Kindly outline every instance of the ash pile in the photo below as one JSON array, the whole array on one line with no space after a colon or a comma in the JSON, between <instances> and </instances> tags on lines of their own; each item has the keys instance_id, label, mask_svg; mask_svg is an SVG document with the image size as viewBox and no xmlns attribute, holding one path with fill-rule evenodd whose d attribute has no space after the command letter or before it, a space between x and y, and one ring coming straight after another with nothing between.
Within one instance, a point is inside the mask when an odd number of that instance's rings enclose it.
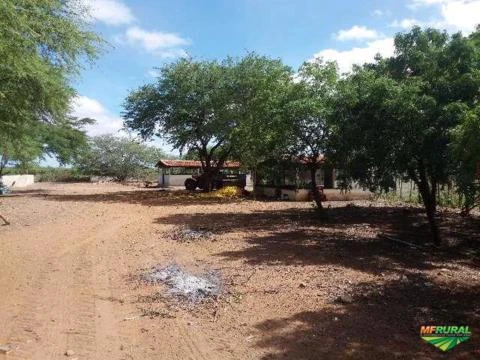
<instances>
[{"instance_id":1,"label":"ash pile","mask_svg":"<svg viewBox=\"0 0 480 360\"><path fill-rule=\"evenodd\" d=\"M186 300L190 302L196 303L209 298L213 298L221 294L222 288L222 282L218 273L213 271L208 271L199 275L193 274L184 270L176 264L172 264L165 267L155 266L147 273L143 275L145 281L154 284L164 284L167 288L167 293L179 299Z\"/></svg>"},{"instance_id":2,"label":"ash pile","mask_svg":"<svg viewBox=\"0 0 480 360\"><path fill-rule=\"evenodd\" d=\"M211 239L213 237L213 233L209 231L201 229L193 229L186 227L177 227L170 235L170 239L181 242L189 242L203 240Z\"/></svg>"}]
</instances>

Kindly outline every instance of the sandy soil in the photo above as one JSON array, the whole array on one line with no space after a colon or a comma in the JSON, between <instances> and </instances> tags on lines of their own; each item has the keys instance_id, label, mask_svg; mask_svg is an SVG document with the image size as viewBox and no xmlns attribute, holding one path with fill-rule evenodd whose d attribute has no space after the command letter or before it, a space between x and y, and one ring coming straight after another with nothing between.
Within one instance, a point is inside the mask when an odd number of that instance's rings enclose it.
<instances>
[{"instance_id":1,"label":"sandy soil","mask_svg":"<svg viewBox=\"0 0 480 360\"><path fill-rule=\"evenodd\" d=\"M480 221L478 217L466 219L447 211L440 216L446 245L438 250L429 247L425 218L419 209L397 207L363 201L354 203L338 202L326 203L330 207L328 218L318 218L309 203L209 199L180 192L163 192L109 184L41 184L0 199L0 212L11 221L11 225L0 227L0 345L11 344L13 350L6 355L0 353L0 359L63 359L68 349L72 359L426 359L480 359L480 282L479 261ZM154 265L168 266L172 262L196 274L210 269L218 272L223 280L223 294L200 304L191 304L168 297L163 286L141 282L141 274ZM419 339L420 325L470 325L473 338L445 354ZM211 238L186 241L171 236L178 228L185 227L212 232ZM412 248L391 238L414 243L422 248Z\"/></svg>"}]
</instances>

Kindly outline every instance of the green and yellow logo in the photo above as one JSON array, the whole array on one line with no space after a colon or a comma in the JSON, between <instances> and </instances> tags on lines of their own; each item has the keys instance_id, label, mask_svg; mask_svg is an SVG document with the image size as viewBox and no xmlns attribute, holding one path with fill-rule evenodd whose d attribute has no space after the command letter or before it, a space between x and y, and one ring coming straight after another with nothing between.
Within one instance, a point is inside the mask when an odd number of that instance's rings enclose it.
<instances>
[{"instance_id":1,"label":"green and yellow logo","mask_svg":"<svg viewBox=\"0 0 480 360\"><path fill-rule=\"evenodd\" d=\"M468 326L421 326L420 330L420 334L421 338L427 342L443 351L448 351L450 350L459 344L467 340L471 337L471 333Z\"/></svg>"}]
</instances>

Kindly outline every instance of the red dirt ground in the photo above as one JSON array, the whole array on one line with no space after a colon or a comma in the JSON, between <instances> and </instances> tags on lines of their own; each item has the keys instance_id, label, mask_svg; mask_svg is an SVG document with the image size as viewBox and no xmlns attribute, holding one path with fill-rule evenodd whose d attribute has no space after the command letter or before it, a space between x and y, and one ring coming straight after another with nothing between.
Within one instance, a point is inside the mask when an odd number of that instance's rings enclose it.
<instances>
[{"instance_id":1,"label":"red dirt ground","mask_svg":"<svg viewBox=\"0 0 480 360\"><path fill-rule=\"evenodd\" d=\"M422 209L362 201L328 203L328 218L319 217L309 203L210 199L177 191L169 192L110 184L41 184L0 199L0 212L12 221L10 226L0 226L0 345L10 343L13 349L5 359L63 359L69 349L77 359L419 359L480 359L480 217L463 218L450 211L441 211L440 218L445 245L436 250L428 245L428 229ZM139 276L154 264L164 266L175 263L194 273L212 270L219 272L224 280L224 294L197 305L179 302L166 295L164 288L139 281ZM420 325L469 325L473 333L472 338L446 354L419 339ZM212 238L181 242L171 235L177 228L184 227L212 232ZM411 242L422 248L413 248L388 238Z\"/></svg>"}]
</instances>

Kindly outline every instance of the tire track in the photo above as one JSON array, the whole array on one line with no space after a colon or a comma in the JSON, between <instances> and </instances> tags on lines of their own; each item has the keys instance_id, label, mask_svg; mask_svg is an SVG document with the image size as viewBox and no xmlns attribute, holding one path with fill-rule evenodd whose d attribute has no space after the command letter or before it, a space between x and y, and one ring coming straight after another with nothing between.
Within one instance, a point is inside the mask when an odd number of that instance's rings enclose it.
<instances>
[{"instance_id":1,"label":"tire track","mask_svg":"<svg viewBox=\"0 0 480 360\"><path fill-rule=\"evenodd\" d=\"M13 359L47 359L52 357L49 349L62 338L62 334L50 335L58 326L54 314L64 307L65 293L67 289L63 281L69 277L59 276L66 271L63 262L59 261L57 254L59 242L63 241L63 237L60 233L55 237L45 240L45 246L36 249L37 253L27 255L23 265L24 269L23 273L18 274L17 279L23 275L27 278L26 287L22 295L20 302L7 304L6 313L14 314L11 321L4 324L9 330L9 340L18 348L8 356ZM36 233L42 233L42 227L36 227ZM44 239L34 239L39 242Z\"/></svg>"},{"instance_id":2,"label":"tire track","mask_svg":"<svg viewBox=\"0 0 480 360\"><path fill-rule=\"evenodd\" d=\"M10 328L9 341L18 346L16 350L9 354L9 358L26 360L38 359L42 360L64 358L65 350L74 347L78 349L77 354L83 358L91 359L96 350L95 341L95 325L96 317L94 279L92 258L94 249L93 242L103 233L96 230L103 225L99 223L88 231L83 230L80 223L73 229L69 226L69 233L75 235L66 242L61 234L66 232L59 231L59 236L53 239L45 240L46 246L35 261L38 269L30 278L20 304L13 304L5 310L15 315L12 322L5 325ZM40 227L37 233L43 233Z\"/></svg>"}]
</instances>

